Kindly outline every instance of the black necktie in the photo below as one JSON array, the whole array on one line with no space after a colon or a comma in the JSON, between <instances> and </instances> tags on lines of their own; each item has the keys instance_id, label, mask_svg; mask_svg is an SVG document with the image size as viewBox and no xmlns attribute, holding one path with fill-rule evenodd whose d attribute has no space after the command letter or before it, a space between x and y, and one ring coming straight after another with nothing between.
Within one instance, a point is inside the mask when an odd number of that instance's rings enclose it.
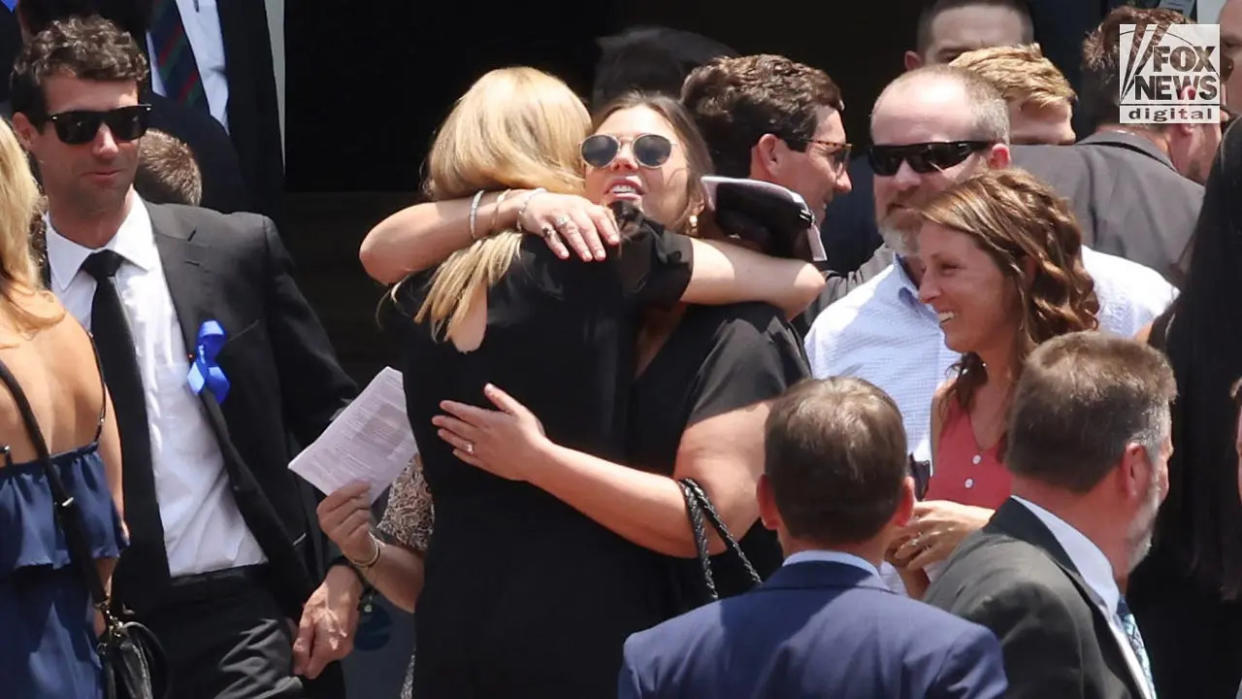
<instances>
[{"instance_id":1,"label":"black necktie","mask_svg":"<svg viewBox=\"0 0 1242 699\"><path fill-rule=\"evenodd\" d=\"M142 382L129 323L113 279L123 260L119 254L109 249L90 254L82 268L97 281L91 309L91 328L115 411L121 440L123 464L123 486L125 517L130 532L130 546L119 561L114 577L114 596L123 603L154 593L169 577L163 531L154 484L149 427Z\"/></svg>"}]
</instances>

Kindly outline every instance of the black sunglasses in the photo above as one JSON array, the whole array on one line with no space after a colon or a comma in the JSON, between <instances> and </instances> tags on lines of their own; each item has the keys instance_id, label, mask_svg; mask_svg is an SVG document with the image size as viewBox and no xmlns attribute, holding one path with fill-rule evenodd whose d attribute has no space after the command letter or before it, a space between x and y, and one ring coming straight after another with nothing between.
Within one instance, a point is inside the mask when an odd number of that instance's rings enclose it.
<instances>
[{"instance_id":1,"label":"black sunglasses","mask_svg":"<svg viewBox=\"0 0 1242 699\"><path fill-rule=\"evenodd\" d=\"M868 155L871 166L876 174L882 176L894 176L898 171L903 161L908 163L915 172L925 174L947 169L962 162L973 153L992 145L993 141L966 140L962 141L920 143L904 145L874 145L869 150Z\"/></svg>"},{"instance_id":2,"label":"black sunglasses","mask_svg":"<svg viewBox=\"0 0 1242 699\"><path fill-rule=\"evenodd\" d=\"M52 122L59 139L65 144L78 145L91 142L99 131L100 125L106 123L114 138L120 141L131 141L141 137L148 127L151 104L139 104L105 111L73 110L50 115L47 119Z\"/></svg>"},{"instance_id":3,"label":"black sunglasses","mask_svg":"<svg viewBox=\"0 0 1242 699\"><path fill-rule=\"evenodd\" d=\"M668 138L657 134L643 134L634 139L630 145L635 161L641 166L648 168L657 168L664 164L670 157L673 144ZM595 168L604 168L611 164L620 153L622 142L614 136L603 134L595 134L584 140L580 149L582 159L589 165Z\"/></svg>"}]
</instances>

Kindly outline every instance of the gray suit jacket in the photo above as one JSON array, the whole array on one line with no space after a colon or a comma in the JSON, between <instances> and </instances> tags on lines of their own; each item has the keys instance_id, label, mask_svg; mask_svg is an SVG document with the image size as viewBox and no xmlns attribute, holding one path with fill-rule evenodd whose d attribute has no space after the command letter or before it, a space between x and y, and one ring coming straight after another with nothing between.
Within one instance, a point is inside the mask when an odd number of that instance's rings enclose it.
<instances>
[{"instance_id":1,"label":"gray suit jacket","mask_svg":"<svg viewBox=\"0 0 1242 699\"><path fill-rule=\"evenodd\" d=\"M1180 285L1188 268L1190 242L1203 197L1203 187L1178 173L1167 156L1142 136L1119 132L1096 133L1071 146L1012 146L1014 165L1030 172L1048 183L1071 202L1082 229L1084 243L1098 251L1120 256L1157 270L1175 285Z\"/></svg>"}]
</instances>

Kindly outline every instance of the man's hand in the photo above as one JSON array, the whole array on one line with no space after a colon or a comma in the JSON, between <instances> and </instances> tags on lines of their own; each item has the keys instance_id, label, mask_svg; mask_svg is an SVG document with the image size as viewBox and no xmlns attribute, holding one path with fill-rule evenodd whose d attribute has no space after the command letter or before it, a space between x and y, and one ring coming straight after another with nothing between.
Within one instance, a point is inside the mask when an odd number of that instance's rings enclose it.
<instances>
[{"instance_id":1,"label":"man's hand","mask_svg":"<svg viewBox=\"0 0 1242 699\"><path fill-rule=\"evenodd\" d=\"M344 658L351 652L359 619L358 606L362 591L361 581L354 572L341 564L329 569L322 584L312 593L305 604L293 646L294 674L314 680L329 663Z\"/></svg>"}]
</instances>

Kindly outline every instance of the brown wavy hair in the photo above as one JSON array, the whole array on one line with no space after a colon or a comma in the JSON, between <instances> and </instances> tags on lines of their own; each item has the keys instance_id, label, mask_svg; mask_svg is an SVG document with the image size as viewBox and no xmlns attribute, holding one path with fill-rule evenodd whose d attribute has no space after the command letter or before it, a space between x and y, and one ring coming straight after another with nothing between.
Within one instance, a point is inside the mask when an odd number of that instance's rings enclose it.
<instances>
[{"instance_id":1,"label":"brown wavy hair","mask_svg":"<svg viewBox=\"0 0 1242 699\"><path fill-rule=\"evenodd\" d=\"M954 185L929 200L921 210L923 219L968 235L989 256L1015 288L1019 300L1020 322L1013 366L1019 373L1026 357L1042 342L1065 333L1097 329L1099 305L1093 282L1082 264L1082 232L1066 201L1029 173L1015 169L983 171ZM951 392L965 410L969 410L975 393L988 379L981 357L970 351L955 366L958 373ZM1035 262L1033 276L1027 281L1024 266L1029 258Z\"/></svg>"}]
</instances>

